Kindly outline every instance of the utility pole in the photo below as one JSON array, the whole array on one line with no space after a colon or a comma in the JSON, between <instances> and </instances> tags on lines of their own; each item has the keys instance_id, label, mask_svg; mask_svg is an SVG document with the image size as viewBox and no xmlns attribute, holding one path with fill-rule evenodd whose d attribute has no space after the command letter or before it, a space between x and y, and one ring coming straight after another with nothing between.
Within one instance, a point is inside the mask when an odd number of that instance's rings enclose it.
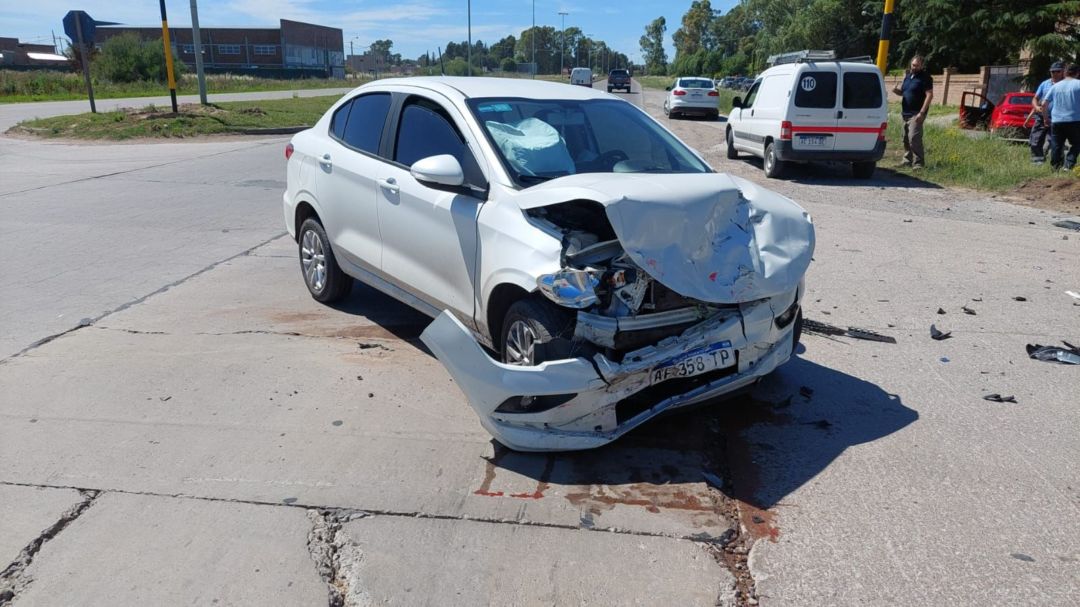
<instances>
[{"instance_id":1,"label":"utility pole","mask_svg":"<svg viewBox=\"0 0 1080 607\"><path fill-rule=\"evenodd\" d=\"M190 0L193 41L195 56L198 85L200 102L203 106L208 105L203 59L202 54L200 28L198 18L197 0Z\"/></svg>"},{"instance_id":2,"label":"utility pole","mask_svg":"<svg viewBox=\"0 0 1080 607\"><path fill-rule=\"evenodd\" d=\"M472 76L472 71L471 52L472 48L471 27L471 0L467 0L468 26L468 39L467 60L468 64L467 71L467 76Z\"/></svg>"},{"instance_id":3,"label":"utility pole","mask_svg":"<svg viewBox=\"0 0 1080 607\"><path fill-rule=\"evenodd\" d=\"M159 5L162 24L163 36L163 42L165 55L168 85L170 92L172 110L174 114L178 113L178 108L176 94L176 85L174 71L173 58L168 27L165 0L159 0Z\"/></svg>"},{"instance_id":4,"label":"utility pole","mask_svg":"<svg viewBox=\"0 0 1080 607\"><path fill-rule=\"evenodd\" d=\"M878 50L876 61L877 66L884 76L887 68L887 61L891 38L891 32L895 20L893 15L895 0L885 0L883 17Z\"/></svg>"},{"instance_id":5,"label":"utility pole","mask_svg":"<svg viewBox=\"0 0 1080 607\"><path fill-rule=\"evenodd\" d=\"M535 78L537 69L536 62L536 49L535 41L536 36L535 13L535 0L532 0L532 26L531 35L532 49L531 68L532 78Z\"/></svg>"},{"instance_id":6,"label":"utility pole","mask_svg":"<svg viewBox=\"0 0 1080 607\"><path fill-rule=\"evenodd\" d=\"M565 36L565 17L569 13L565 11L558 11L562 19L561 28L561 39L560 66L559 74L562 74L565 64L564 60L566 43Z\"/></svg>"}]
</instances>

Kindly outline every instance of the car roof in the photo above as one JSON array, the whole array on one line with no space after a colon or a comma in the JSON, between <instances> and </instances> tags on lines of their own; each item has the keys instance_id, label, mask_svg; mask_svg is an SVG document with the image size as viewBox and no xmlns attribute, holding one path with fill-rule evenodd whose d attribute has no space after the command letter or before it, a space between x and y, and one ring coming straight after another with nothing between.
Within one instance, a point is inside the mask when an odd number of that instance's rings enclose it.
<instances>
[{"instance_id":1,"label":"car roof","mask_svg":"<svg viewBox=\"0 0 1080 607\"><path fill-rule=\"evenodd\" d=\"M480 77L460 77L438 76L436 77L415 77L384 79L365 86L364 88L395 85L412 86L438 92L448 96L468 99L473 98L490 98L494 97L563 100L610 99L609 95L599 90L557 82L527 79Z\"/></svg>"}]
</instances>

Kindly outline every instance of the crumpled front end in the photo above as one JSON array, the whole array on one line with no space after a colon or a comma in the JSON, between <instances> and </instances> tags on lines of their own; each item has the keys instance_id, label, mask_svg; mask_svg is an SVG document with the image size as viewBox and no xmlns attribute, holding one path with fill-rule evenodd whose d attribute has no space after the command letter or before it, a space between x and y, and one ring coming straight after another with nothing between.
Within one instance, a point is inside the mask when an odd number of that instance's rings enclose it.
<instances>
[{"instance_id":1,"label":"crumpled front end","mask_svg":"<svg viewBox=\"0 0 1080 607\"><path fill-rule=\"evenodd\" d=\"M486 429L505 446L522 451L574 450L602 446L660 413L701 402L746 387L787 361L792 355L804 274L814 247L813 227L805 211L785 198L722 174L580 176L562 181L581 182L579 199L553 204L521 204L536 228L558 235L564 243L558 271L537 277L537 296L544 297L573 317L572 329L555 338L563 343L549 351L570 354L529 367L503 364L491 358L465 326L445 311L420 336L462 389Z\"/></svg>"}]
</instances>

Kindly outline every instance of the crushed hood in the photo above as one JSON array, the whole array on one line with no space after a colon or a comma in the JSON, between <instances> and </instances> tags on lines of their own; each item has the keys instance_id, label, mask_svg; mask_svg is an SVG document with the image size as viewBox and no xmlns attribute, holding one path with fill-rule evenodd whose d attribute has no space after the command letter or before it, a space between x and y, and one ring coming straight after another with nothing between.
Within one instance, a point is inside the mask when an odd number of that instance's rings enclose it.
<instances>
[{"instance_id":1,"label":"crushed hood","mask_svg":"<svg viewBox=\"0 0 1080 607\"><path fill-rule=\"evenodd\" d=\"M613 173L568 176L530 188L518 198L523 210L583 199L602 203L615 234L632 260L653 278L683 296L714 303L727 304L750 301L785 293L796 287L807 270L814 250L815 234L809 214L791 200L751 182L722 173L690 174L639 174Z\"/></svg>"}]
</instances>

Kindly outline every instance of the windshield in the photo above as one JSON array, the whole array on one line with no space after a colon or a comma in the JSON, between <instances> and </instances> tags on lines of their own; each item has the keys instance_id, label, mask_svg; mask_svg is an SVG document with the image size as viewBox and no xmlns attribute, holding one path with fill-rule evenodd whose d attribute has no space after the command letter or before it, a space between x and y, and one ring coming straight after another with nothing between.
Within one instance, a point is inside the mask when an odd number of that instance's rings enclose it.
<instances>
[{"instance_id":1,"label":"windshield","mask_svg":"<svg viewBox=\"0 0 1080 607\"><path fill-rule=\"evenodd\" d=\"M683 78L679 79L678 88L699 88L710 89L714 87L712 80L691 78Z\"/></svg>"},{"instance_id":2,"label":"windshield","mask_svg":"<svg viewBox=\"0 0 1080 607\"><path fill-rule=\"evenodd\" d=\"M515 182L524 187L563 176L586 173L703 173L712 171L686 147L649 117L629 103L619 100L538 100L509 98L505 99L474 99L469 101L470 106Z\"/></svg>"}]
</instances>

